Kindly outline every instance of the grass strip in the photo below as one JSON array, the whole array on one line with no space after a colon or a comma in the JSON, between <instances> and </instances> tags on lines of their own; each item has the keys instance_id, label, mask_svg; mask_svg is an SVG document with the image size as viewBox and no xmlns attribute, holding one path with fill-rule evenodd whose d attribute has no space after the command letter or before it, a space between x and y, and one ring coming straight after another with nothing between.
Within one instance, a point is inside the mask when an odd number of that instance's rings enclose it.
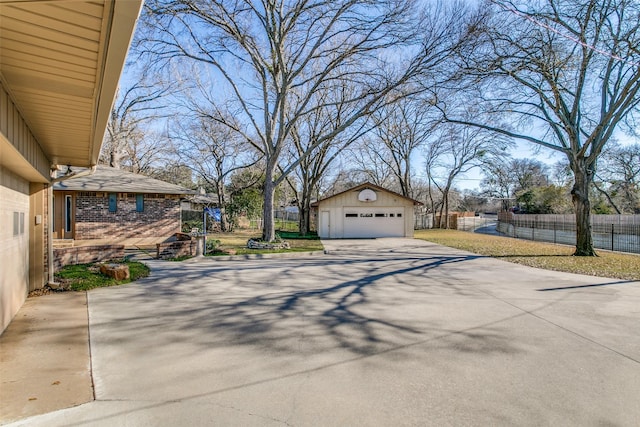
<instances>
[{"instance_id":1,"label":"grass strip","mask_svg":"<svg viewBox=\"0 0 640 427\"><path fill-rule=\"evenodd\" d=\"M130 278L118 281L101 273L99 269L99 263L91 264L82 264L65 266L55 273L55 279L71 291L84 291L96 288L119 285L132 282L141 278L146 277L150 274L150 269L145 264L135 261L126 261L121 263L129 265Z\"/></svg>"},{"instance_id":2,"label":"grass strip","mask_svg":"<svg viewBox=\"0 0 640 427\"><path fill-rule=\"evenodd\" d=\"M575 247L523 240L507 237L496 236L453 230L434 230L417 230L413 236L416 238L482 255L488 256L523 265L550 270L635 281L640 280L640 256L600 250L597 257L572 257Z\"/></svg>"},{"instance_id":3,"label":"grass strip","mask_svg":"<svg viewBox=\"0 0 640 427\"><path fill-rule=\"evenodd\" d=\"M223 250L235 250L237 255L256 254L281 253L320 251L324 249L320 239L316 236L315 238L295 238L296 233L278 232L281 238L287 241L290 245L290 249L251 249L247 248L247 241L252 238L257 240L260 237L255 230L237 230L233 232L217 233L209 235L207 239L214 239L220 241L218 249ZM225 253L219 252L212 254L206 254L209 256L225 256Z\"/></svg>"}]
</instances>

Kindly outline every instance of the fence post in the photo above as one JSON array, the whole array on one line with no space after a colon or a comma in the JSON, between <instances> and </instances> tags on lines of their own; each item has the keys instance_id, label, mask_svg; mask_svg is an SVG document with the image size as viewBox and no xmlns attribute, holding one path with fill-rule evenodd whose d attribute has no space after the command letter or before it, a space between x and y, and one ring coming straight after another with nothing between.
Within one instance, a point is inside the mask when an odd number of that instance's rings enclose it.
<instances>
[{"instance_id":1,"label":"fence post","mask_svg":"<svg viewBox=\"0 0 640 427\"><path fill-rule=\"evenodd\" d=\"M532 224L531 222L532 227L532 231L531 236L532 236L531 240L534 241L535 241L535 228L537 217L533 217L535 218L532 218Z\"/></svg>"},{"instance_id":2,"label":"fence post","mask_svg":"<svg viewBox=\"0 0 640 427\"><path fill-rule=\"evenodd\" d=\"M614 225L612 222L611 227L611 251L614 251Z\"/></svg>"}]
</instances>

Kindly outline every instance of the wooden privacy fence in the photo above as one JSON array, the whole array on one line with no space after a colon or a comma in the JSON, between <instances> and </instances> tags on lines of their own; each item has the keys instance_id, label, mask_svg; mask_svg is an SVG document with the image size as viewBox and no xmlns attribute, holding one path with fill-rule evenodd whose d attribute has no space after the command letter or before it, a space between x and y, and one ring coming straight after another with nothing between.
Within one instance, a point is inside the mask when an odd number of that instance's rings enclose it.
<instances>
[{"instance_id":1,"label":"wooden privacy fence","mask_svg":"<svg viewBox=\"0 0 640 427\"><path fill-rule=\"evenodd\" d=\"M510 212L501 212L498 217L498 231L509 236L525 239L572 245L576 245L576 223L574 215L562 215L550 214L542 215L514 214ZM640 215L591 215L592 237L596 248L632 253L640 253Z\"/></svg>"},{"instance_id":2,"label":"wooden privacy fence","mask_svg":"<svg viewBox=\"0 0 640 427\"><path fill-rule=\"evenodd\" d=\"M434 215L430 213L428 214L416 214L414 217L414 230L427 229L434 228ZM457 213L450 213L444 220L440 215L435 215L435 223L440 225L439 229L440 228L444 228L448 224L446 228L453 229L458 229L458 219L459 217Z\"/></svg>"}]
</instances>

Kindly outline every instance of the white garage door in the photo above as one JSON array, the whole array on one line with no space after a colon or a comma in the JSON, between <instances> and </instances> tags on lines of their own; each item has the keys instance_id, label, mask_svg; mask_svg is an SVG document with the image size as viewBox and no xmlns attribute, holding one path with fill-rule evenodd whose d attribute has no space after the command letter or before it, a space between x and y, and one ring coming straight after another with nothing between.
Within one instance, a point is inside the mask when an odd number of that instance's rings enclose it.
<instances>
[{"instance_id":1,"label":"white garage door","mask_svg":"<svg viewBox=\"0 0 640 427\"><path fill-rule=\"evenodd\" d=\"M344 238L351 238L395 237L404 237L405 233L405 223L404 208L400 207L373 207L369 208L353 207L354 208L345 207L343 221Z\"/></svg>"}]
</instances>

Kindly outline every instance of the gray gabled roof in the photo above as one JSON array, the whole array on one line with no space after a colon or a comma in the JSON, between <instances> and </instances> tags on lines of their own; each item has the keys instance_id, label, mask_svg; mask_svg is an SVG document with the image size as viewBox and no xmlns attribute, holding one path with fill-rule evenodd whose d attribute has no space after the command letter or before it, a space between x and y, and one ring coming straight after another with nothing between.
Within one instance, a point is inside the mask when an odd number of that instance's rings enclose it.
<instances>
[{"instance_id":1,"label":"gray gabled roof","mask_svg":"<svg viewBox=\"0 0 640 427\"><path fill-rule=\"evenodd\" d=\"M330 196L321 199L316 201L311 204L312 207L317 207L320 203L332 198L337 197L349 192L358 191L363 189L368 188L374 189L392 194L397 197L405 199L410 201L416 206L420 206L424 205L423 203L414 199L405 196L401 194L387 189L374 184L367 181L354 187L348 189Z\"/></svg>"},{"instance_id":2,"label":"gray gabled roof","mask_svg":"<svg viewBox=\"0 0 640 427\"><path fill-rule=\"evenodd\" d=\"M148 193L171 194L185 195L194 193L195 192L180 186L169 183L142 175L136 174L126 171L105 166L99 165L93 174L76 176L71 178L54 183L53 190L59 191L113 192L130 193ZM84 173L89 169L79 168L73 168L73 172Z\"/></svg>"}]
</instances>

